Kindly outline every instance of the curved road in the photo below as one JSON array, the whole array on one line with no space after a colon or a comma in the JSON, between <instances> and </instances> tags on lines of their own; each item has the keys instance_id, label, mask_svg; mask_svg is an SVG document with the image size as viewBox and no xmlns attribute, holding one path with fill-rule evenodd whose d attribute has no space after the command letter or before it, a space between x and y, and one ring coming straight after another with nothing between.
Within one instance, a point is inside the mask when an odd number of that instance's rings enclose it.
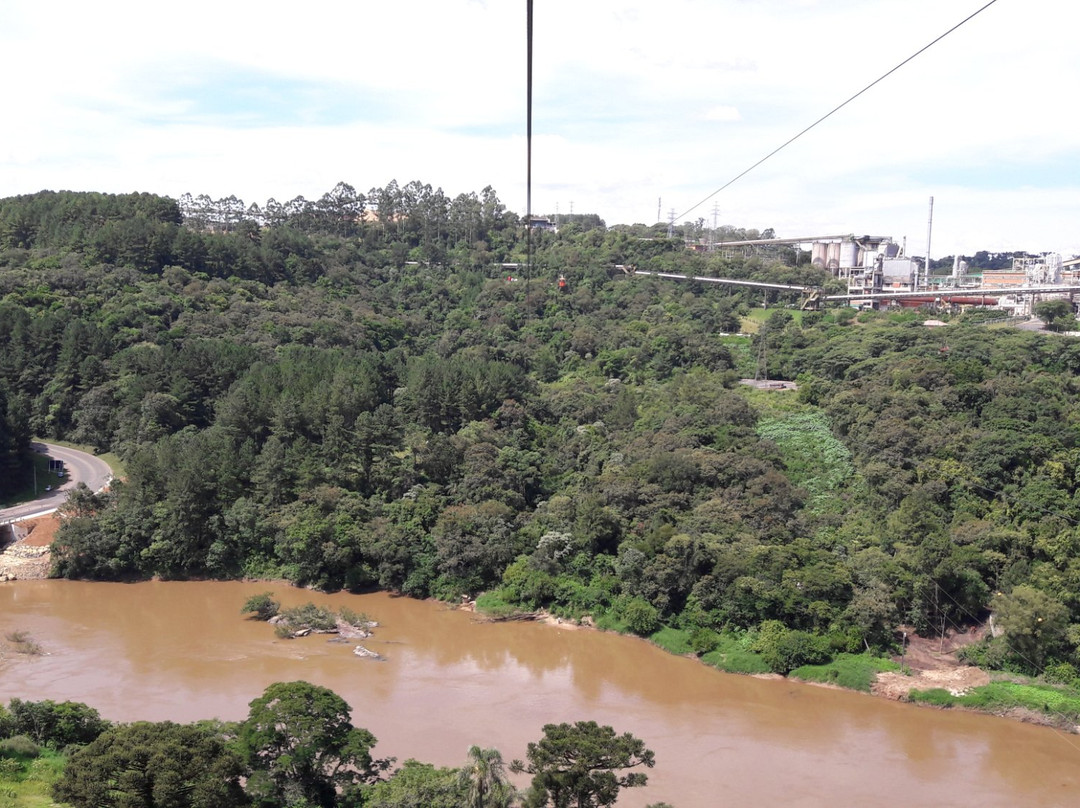
<instances>
[{"instance_id":1,"label":"curved road","mask_svg":"<svg viewBox=\"0 0 1080 808\"><path fill-rule=\"evenodd\" d=\"M39 499L0 510L0 524L50 513L64 503L68 492L80 482L84 483L93 491L97 492L106 486L111 478L111 469L103 460L87 453L51 444L35 442L31 446L36 451L64 462L66 473L62 480L52 475L39 473L38 479ZM43 491L46 485L53 485L50 492Z\"/></svg>"}]
</instances>

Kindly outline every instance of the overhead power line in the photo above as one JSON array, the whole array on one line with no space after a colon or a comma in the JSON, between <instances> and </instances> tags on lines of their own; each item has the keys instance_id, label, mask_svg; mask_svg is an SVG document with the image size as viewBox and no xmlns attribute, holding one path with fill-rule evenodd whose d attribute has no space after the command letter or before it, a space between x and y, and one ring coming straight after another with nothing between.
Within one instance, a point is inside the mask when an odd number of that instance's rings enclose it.
<instances>
[{"instance_id":1,"label":"overhead power line","mask_svg":"<svg viewBox=\"0 0 1080 808\"><path fill-rule=\"evenodd\" d=\"M994 4L997 0L990 1L881 76L821 117L749 167L728 181L719 188L678 216L680 220L746 175L826 120L889 76L933 46Z\"/></svg>"}]
</instances>

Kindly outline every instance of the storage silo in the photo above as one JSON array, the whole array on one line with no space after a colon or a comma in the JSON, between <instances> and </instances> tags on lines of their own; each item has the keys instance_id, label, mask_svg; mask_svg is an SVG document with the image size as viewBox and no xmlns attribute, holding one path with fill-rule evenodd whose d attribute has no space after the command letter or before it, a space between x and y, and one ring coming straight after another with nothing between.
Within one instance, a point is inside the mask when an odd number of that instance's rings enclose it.
<instances>
[{"instance_id":1,"label":"storage silo","mask_svg":"<svg viewBox=\"0 0 1080 808\"><path fill-rule=\"evenodd\" d=\"M839 267L844 268L853 268L859 266L858 261L858 255L859 247L853 240L845 240L839 246Z\"/></svg>"},{"instance_id":2,"label":"storage silo","mask_svg":"<svg viewBox=\"0 0 1080 808\"><path fill-rule=\"evenodd\" d=\"M840 268L840 244L836 242L832 242L827 245L827 260L826 265L829 270L835 272Z\"/></svg>"}]
</instances>

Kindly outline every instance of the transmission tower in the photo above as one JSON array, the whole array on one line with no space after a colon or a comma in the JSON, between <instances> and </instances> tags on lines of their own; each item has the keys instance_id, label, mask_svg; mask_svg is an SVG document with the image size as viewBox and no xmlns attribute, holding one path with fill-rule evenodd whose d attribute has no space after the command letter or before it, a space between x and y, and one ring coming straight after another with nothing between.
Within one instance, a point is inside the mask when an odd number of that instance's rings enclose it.
<instances>
[{"instance_id":1,"label":"transmission tower","mask_svg":"<svg viewBox=\"0 0 1080 808\"><path fill-rule=\"evenodd\" d=\"M759 332L760 341L754 377L755 381L761 381L768 382L767 358L766 343L766 335Z\"/></svg>"}]
</instances>

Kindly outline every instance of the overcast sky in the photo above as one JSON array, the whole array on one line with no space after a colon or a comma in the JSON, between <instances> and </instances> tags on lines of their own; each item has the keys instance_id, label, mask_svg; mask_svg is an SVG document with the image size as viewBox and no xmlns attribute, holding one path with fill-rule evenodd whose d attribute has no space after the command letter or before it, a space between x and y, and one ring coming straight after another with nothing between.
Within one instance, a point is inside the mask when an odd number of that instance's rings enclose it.
<instances>
[{"instance_id":1,"label":"overcast sky","mask_svg":"<svg viewBox=\"0 0 1080 808\"><path fill-rule=\"evenodd\" d=\"M1080 254L1080 4L1069 0L1001 0L723 192L693 206L795 134L984 5L980 0L535 0L533 213L598 213L608 224L699 219L742 227L774 228L780 237L852 233L906 237L909 254L925 255L930 196L934 199L933 257L985 249ZM246 203L319 197L341 180L361 190L419 179L453 196L492 185L508 208L525 213L525 0L313 0L303 3L187 0L177 3L4 0L0 5L0 55L6 123L0 135L0 196L59 189L241 197Z\"/></svg>"}]
</instances>

